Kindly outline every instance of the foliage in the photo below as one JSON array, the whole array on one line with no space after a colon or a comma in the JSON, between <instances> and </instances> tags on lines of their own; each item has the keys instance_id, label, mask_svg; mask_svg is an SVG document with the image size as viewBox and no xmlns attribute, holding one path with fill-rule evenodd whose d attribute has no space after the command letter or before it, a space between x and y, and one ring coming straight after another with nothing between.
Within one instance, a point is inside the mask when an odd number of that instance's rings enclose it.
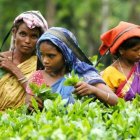
<instances>
[{"instance_id":1,"label":"foliage","mask_svg":"<svg viewBox=\"0 0 140 140\"><path fill-rule=\"evenodd\" d=\"M104 68L104 64L97 61L100 61L98 60L98 56L96 55L95 55L91 57L90 58L91 61L98 71L100 71Z\"/></svg>"},{"instance_id":2,"label":"foliage","mask_svg":"<svg viewBox=\"0 0 140 140\"><path fill-rule=\"evenodd\" d=\"M34 83L30 83L30 85L29 85L33 93L37 96L43 100L48 99L54 100L60 95L57 93L53 93L50 87L47 87L46 84L41 84L43 85L39 86L38 85Z\"/></svg>"},{"instance_id":3,"label":"foliage","mask_svg":"<svg viewBox=\"0 0 140 140\"><path fill-rule=\"evenodd\" d=\"M48 140L70 140L74 139L80 140L78 139L87 140L98 140L102 139L107 140L117 140L128 139L126 140L135 139L139 139L140 133L140 107L139 109L140 103L140 96L138 96L131 102L125 102L123 99L119 99L119 103L115 106L107 107L99 101L93 102L92 103L90 99L83 102L79 100L76 101L75 104L70 104L66 106L65 105L66 102L59 97L53 101L49 99L45 100L44 104L44 108L42 112L39 111L32 114L27 114L27 107L23 106L17 110L13 110L9 109L2 113L0 113L0 139L15 140L26 140L24 139L36 140L40 139L41 140L47 139Z\"/></svg>"},{"instance_id":4,"label":"foliage","mask_svg":"<svg viewBox=\"0 0 140 140\"><path fill-rule=\"evenodd\" d=\"M121 21L126 21L133 22L137 24L139 24L140 22L140 18L139 13L140 9L139 0L116 0L118 1L112 0L113 1L107 0L78 0L74 1L68 0L63 1L61 0L39 0L41 1L35 0L29 0L31 1L25 0L24 1L18 0L14 0L14 2L9 0L0 0L0 12L1 16L0 25L0 44L1 44L4 37L10 29L12 26L14 18L20 13L27 10L39 10L46 18L49 24L51 20L56 21L49 26L58 26L65 27L72 31L76 36L78 40L79 44L79 45L87 56L92 56L98 54L98 49L101 43L100 38L101 33L102 35L102 26L105 25L107 30L115 26ZM104 16L103 18L102 10L104 6L108 6L108 15L106 15L106 19ZM3 50L7 50L9 48L10 40L11 39L9 39L4 46ZM102 60L107 66L110 62L111 63L107 56L104 60ZM48 7L50 3L54 3L54 8L52 5L52 9ZM50 20L50 16L45 16L48 15L52 15ZM107 20L107 24L106 25L105 20Z\"/></svg>"},{"instance_id":5,"label":"foliage","mask_svg":"<svg viewBox=\"0 0 140 140\"><path fill-rule=\"evenodd\" d=\"M65 76L66 81L65 79L64 84L64 85L69 86L75 86L78 82L83 81L83 80L82 76L80 79L77 73L76 75L73 69L71 73L72 74L66 75Z\"/></svg>"}]
</instances>

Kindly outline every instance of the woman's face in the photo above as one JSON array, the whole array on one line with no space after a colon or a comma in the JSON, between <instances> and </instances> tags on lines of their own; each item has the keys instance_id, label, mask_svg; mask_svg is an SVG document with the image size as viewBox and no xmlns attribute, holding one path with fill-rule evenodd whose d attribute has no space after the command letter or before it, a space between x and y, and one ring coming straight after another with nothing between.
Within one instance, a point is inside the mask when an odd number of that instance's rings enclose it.
<instances>
[{"instance_id":1,"label":"woman's face","mask_svg":"<svg viewBox=\"0 0 140 140\"><path fill-rule=\"evenodd\" d=\"M132 48L125 50L121 50L122 52L122 57L132 63L140 61L140 44L137 45Z\"/></svg>"},{"instance_id":2,"label":"woman's face","mask_svg":"<svg viewBox=\"0 0 140 140\"><path fill-rule=\"evenodd\" d=\"M39 37L40 32L38 28L31 29L27 27L28 26L24 23L21 23L18 28L14 28L13 32L14 36L15 49L21 53L26 54L32 54L35 49L35 46L37 41Z\"/></svg>"},{"instance_id":3,"label":"woman's face","mask_svg":"<svg viewBox=\"0 0 140 140\"><path fill-rule=\"evenodd\" d=\"M45 70L46 72L51 74L52 73L56 74L59 73L65 72L65 65L63 56L61 52L57 50L55 46L51 45L51 44L46 42L42 42L40 45L40 49L41 57L42 62L45 68Z\"/></svg>"}]
</instances>

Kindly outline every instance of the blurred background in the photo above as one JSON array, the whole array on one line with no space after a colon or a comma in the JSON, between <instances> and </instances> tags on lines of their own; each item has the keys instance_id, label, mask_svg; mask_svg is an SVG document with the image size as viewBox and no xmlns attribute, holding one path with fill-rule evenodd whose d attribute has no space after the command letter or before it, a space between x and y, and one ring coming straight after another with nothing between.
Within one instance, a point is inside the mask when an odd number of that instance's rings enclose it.
<instances>
[{"instance_id":1,"label":"blurred background","mask_svg":"<svg viewBox=\"0 0 140 140\"><path fill-rule=\"evenodd\" d=\"M96 55L100 57L98 49L101 44L100 35L109 29L117 25L121 21L126 21L131 22L136 24L140 24L140 0L0 0L0 47L5 36L10 29L12 25L14 18L22 12L29 10L39 10L47 20L49 27L56 26L66 27L74 33L78 41L80 46L87 56L90 57ZM101 60L105 67L111 63L111 57L108 55ZM3 52L9 48L10 37L4 45Z\"/></svg>"}]
</instances>

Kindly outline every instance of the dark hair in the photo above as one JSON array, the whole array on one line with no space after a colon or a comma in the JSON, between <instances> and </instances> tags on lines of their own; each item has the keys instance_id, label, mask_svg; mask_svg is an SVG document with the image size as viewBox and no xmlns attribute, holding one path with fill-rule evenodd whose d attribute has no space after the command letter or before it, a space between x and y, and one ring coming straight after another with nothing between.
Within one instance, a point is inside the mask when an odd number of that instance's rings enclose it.
<instances>
[{"instance_id":1,"label":"dark hair","mask_svg":"<svg viewBox=\"0 0 140 140\"><path fill-rule=\"evenodd\" d=\"M120 45L120 49L126 49L124 50L130 49L134 47L139 44L140 44L140 37L132 37L126 40Z\"/></svg>"},{"instance_id":2,"label":"dark hair","mask_svg":"<svg viewBox=\"0 0 140 140\"><path fill-rule=\"evenodd\" d=\"M122 43L118 49L115 55L114 54L114 58L118 59L116 58L120 57L119 49L120 51L120 49L125 50L131 49L132 48L139 44L140 44L140 37L133 37L129 38Z\"/></svg>"},{"instance_id":3,"label":"dark hair","mask_svg":"<svg viewBox=\"0 0 140 140\"><path fill-rule=\"evenodd\" d=\"M16 28L18 31L19 26L23 23L25 23L23 20L23 19L19 20L13 25L13 28ZM40 37L43 33L42 29L40 28L42 27L34 27L39 30L39 35Z\"/></svg>"}]
</instances>

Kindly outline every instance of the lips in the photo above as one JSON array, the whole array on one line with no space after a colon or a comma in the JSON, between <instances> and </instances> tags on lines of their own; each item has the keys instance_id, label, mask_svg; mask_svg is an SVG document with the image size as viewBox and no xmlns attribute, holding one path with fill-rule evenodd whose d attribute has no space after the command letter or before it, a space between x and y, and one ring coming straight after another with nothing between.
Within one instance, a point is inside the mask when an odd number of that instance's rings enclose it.
<instances>
[{"instance_id":1,"label":"lips","mask_svg":"<svg viewBox=\"0 0 140 140\"><path fill-rule=\"evenodd\" d=\"M47 69L51 69L51 67L49 66L44 66L46 70Z\"/></svg>"},{"instance_id":2,"label":"lips","mask_svg":"<svg viewBox=\"0 0 140 140\"><path fill-rule=\"evenodd\" d=\"M31 49L31 47L27 46L23 46L24 49Z\"/></svg>"}]
</instances>

